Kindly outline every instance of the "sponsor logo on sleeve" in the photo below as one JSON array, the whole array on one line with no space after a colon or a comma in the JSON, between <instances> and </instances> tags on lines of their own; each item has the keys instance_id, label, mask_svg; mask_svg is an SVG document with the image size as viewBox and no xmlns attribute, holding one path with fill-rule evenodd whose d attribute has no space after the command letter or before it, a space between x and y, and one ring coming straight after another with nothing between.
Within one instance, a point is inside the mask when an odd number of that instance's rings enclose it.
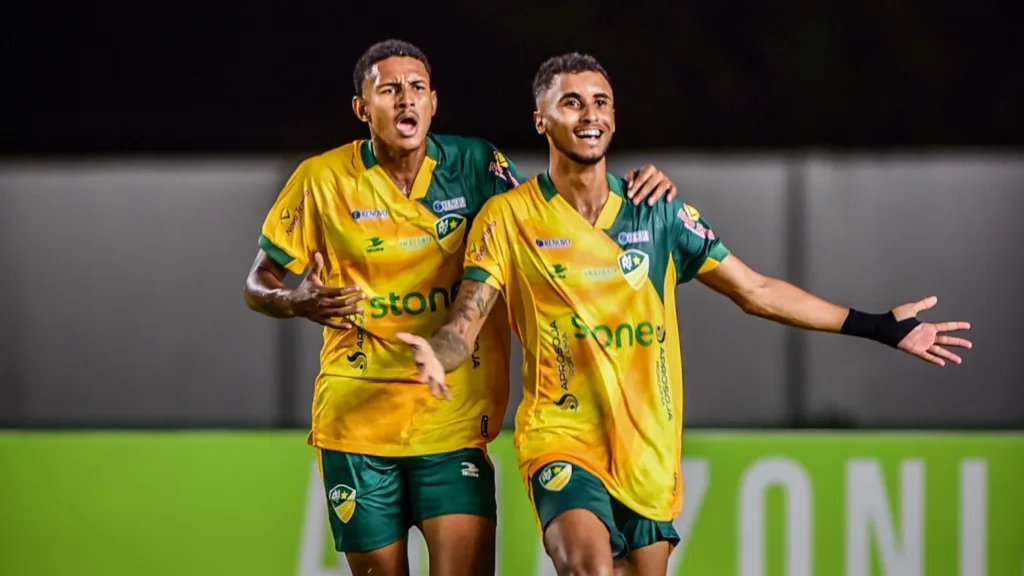
<instances>
[{"instance_id":1,"label":"sponsor logo on sleeve","mask_svg":"<svg viewBox=\"0 0 1024 576\"><path fill-rule=\"evenodd\" d=\"M683 222L685 227L692 233L703 239L715 240L716 237L713 231L699 222L700 214L698 210L690 205L684 204L683 208L680 208L677 213L677 217Z\"/></svg>"}]
</instances>

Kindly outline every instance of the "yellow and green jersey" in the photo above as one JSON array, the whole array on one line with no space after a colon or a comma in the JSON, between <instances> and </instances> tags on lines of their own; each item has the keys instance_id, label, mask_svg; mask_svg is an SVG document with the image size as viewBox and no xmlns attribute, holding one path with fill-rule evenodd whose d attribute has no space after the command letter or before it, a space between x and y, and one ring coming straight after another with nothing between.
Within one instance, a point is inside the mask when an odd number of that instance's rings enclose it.
<instances>
[{"instance_id":1,"label":"yellow and green jersey","mask_svg":"<svg viewBox=\"0 0 1024 576\"><path fill-rule=\"evenodd\" d=\"M502 291L515 332L523 346L523 399L517 411L515 440L521 472L529 490L529 477L555 459L576 463L600 477L611 495L641 515L660 522L673 519L682 507L682 488L679 475L683 409L682 366L674 295L676 286L714 268L729 252L694 208L678 200L637 206L623 198L623 181L609 174L610 196L593 226L558 194L546 172L507 193L488 200L470 230L464 278L484 282Z\"/></svg>"},{"instance_id":2,"label":"yellow and green jersey","mask_svg":"<svg viewBox=\"0 0 1024 576\"><path fill-rule=\"evenodd\" d=\"M496 314L482 329L470 361L451 375L452 401L433 400L426 387L415 382L416 370L409 347L396 340L397 331L432 335L445 321L462 277L466 232L474 216L488 198L515 186L522 177L500 152L484 140L432 134L428 136L426 157L408 196L404 195L375 161L370 140L357 141L303 161L290 178L264 221L259 245L269 256L295 274L302 274L319 250L325 260L324 283L330 286L359 285L367 295L355 329L346 331L324 328L319 373L315 385L309 443L320 448L380 456L417 456L485 445L499 433L508 398L508 319Z\"/></svg>"}]
</instances>

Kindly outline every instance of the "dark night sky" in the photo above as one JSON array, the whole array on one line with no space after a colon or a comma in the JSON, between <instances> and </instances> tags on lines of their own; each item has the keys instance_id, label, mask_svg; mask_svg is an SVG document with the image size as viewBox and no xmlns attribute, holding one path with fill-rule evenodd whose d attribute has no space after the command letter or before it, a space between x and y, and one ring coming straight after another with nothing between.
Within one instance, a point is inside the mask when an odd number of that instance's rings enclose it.
<instances>
[{"instance_id":1,"label":"dark night sky","mask_svg":"<svg viewBox=\"0 0 1024 576\"><path fill-rule=\"evenodd\" d=\"M7 87L3 91L4 127L0 135L0 151L7 154L79 154L177 152L310 151L331 147L365 134L350 112L351 66L369 43L399 36L420 45L431 59L441 102L433 130L483 136L509 149L540 146L530 124L532 75L543 58L568 50L591 51L609 68L616 91L618 118L617 148L750 149L776 147L890 148L1024 145L1024 34L1007 3L976 1L954 5L899 0L829 3L800 0L744 3L556 0L547 8L543 2L367 2L307 0L287 3L258 0L242 4L61 3L8 5L5 19Z\"/></svg>"}]
</instances>

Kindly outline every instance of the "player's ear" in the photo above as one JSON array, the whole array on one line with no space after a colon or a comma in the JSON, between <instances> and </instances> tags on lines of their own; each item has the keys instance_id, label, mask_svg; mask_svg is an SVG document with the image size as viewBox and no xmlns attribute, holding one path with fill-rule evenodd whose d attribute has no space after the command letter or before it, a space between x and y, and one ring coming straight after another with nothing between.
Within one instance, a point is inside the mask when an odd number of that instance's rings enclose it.
<instances>
[{"instance_id":1,"label":"player's ear","mask_svg":"<svg viewBox=\"0 0 1024 576\"><path fill-rule=\"evenodd\" d=\"M368 122L369 118L366 109L366 101L360 96L353 96L352 103L352 110L358 119L363 122Z\"/></svg>"},{"instance_id":2,"label":"player's ear","mask_svg":"<svg viewBox=\"0 0 1024 576\"><path fill-rule=\"evenodd\" d=\"M537 111L533 111L533 119L537 133L542 135L546 133L546 128L543 116Z\"/></svg>"},{"instance_id":3,"label":"player's ear","mask_svg":"<svg viewBox=\"0 0 1024 576\"><path fill-rule=\"evenodd\" d=\"M431 93L432 110L431 114L432 118L436 113L438 104L437 94L436 90L432 90Z\"/></svg>"}]
</instances>

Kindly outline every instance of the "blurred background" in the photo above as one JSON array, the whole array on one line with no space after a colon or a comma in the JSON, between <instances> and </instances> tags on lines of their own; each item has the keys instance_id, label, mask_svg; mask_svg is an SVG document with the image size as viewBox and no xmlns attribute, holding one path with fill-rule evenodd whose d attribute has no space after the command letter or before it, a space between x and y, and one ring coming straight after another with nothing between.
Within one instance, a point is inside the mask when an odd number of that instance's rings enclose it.
<instances>
[{"instance_id":1,"label":"blurred background","mask_svg":"<svg viewBox=\"0 0 1024 576\"><path fill-rule=\"evenodd\" d=\"M975 348L964 353L964 365L939 369L869 342L791 330L745 316L731 303L696 284L679 288L688 429L824 429L974 431L1019 439L1024 428L1024 307L1019 302L1024 273L1024 86L1020 67L1024 46L1016 22L994 1L952 5L908 2L675 3L591 0L457 2L256 2L228 4L26 3L5 7L6 69L0 151L0 265L11 273L0 287L0 425L9 429L0 467L22 489L43 480L19 475L43 447L28 444L34 435L66 430L45 445L61 454L88 430L246 429L287 431L301 458L320 341L319 328L307 322L270 320L246 309L241 293L263 218L291 170L304 158L367 135L350 110L354 61L371 43L394 36L411 41L427 52L440 102L432 131L482 136L499 146L528 175L544 168L547 148L531 127L531 79L543 59L571 49L595 54L609 71L615 88L618 130L609 157L619 173L651 162L667 173L735 253L763 273L782 277L838 303L876 312L933 294L940 302L925 320L970 320ZM1006 448L1010 484L1024 480L1022 443ZM31 547L26 539L0 527L0 551ZM62 573L27 561L8 565L8 574ZM1024 539L1018 523L1001 541L1024 556ZM0 514L20 519L11 495L0 499ZM510 415L520 393L517 348Z\"/></svg>"}]
</instances>

